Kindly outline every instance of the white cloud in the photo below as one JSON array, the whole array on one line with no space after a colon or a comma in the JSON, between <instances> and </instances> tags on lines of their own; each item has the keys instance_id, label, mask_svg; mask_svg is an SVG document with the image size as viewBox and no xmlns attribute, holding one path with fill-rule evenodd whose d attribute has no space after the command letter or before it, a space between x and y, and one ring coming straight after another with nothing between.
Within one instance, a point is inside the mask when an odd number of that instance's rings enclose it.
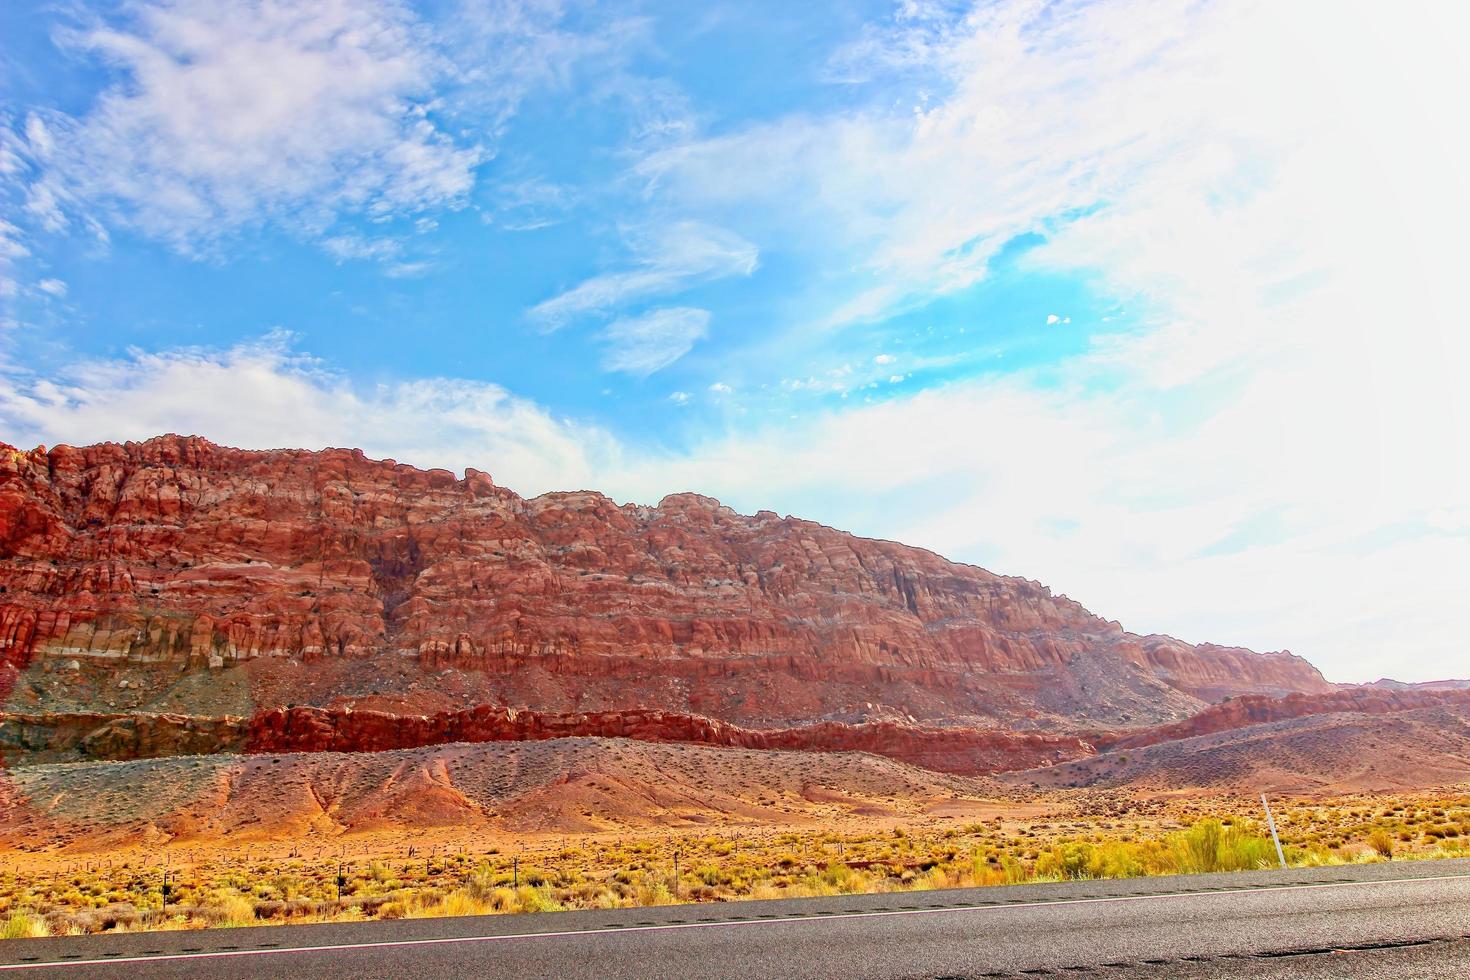
<instances>
[{"instance_id":1,"label":"white cloud","mask_svg":"<svg viewBox=\"0 0 1470 980\"><path fill-rule=\"evenodd\" d=\"M29 250L21 241L21 233L19 227L0 218L0 261L13 261L24 257L30 254Z\"/></svg>"},{"instance_id":2,"label":"white cloud","mask_svg":"<svg viewBox=\"0 0 1470 980\"><path fill-rule=\"evenodd\" d=\"M242 227L271 223L312 235L342 215L395 216L460 205L473 182L480 149L458 145L433 118L433 88L448 70L418 23L392 0L334 0L304 5L258 2L222 6L200 0L159 0L128 5L123 20L93 19L61 36L64 44L105 64L121 76L78 118L56 113L28 116L21 145L35 172L27 188L29 213L52 231L76 217L99 212L191 253Z\"/></svg>"},{"instance_id":3,"label":"white cloud","mask_svg":"<svg viewBox=\"0 0 1470 980\"><path fill-rule=\"evenodd\" d=\"M397 258L402 252L402 242L391 238L370 238L355 234L341 234L322 239L321 246L326 252L340 261L349 260L373 260L382 261Z\"/></svg>"},{"instance_id":4,"label":"white cloud","mask_svg":"<svg viewBox=\"0 0 1470 980\"><path fill-rule=\"evenodd\" d=\"M440 377L369 387L356 386L307 357L292 353L283 335L221 351L189 349L155 353L135 352L125 359L81 361L55 376L36 376L6 364L0 371L0 418L5 440L22 446L149 438L167 432L201 435L219 443L249 448L349 446L422 466L477 467L491 471L496 480L526 494L577 486L597 487L598 475L617 468L618 444L601 429L560 418L496 385Z\"/></svg>"},{"instance_id":5,"label":"white cloud","mask_svg":"<svg viewBox=\"0 0 1470 980\"><path fill-rule=\"evenodd\" d=\"M501 181L494 186L494 211L484 213L484 220L505 229L515 231L532 231L560 223L578 198L577 190L569 186L550 182L537 177L524 177L519 179Z\"/></svg>"},{"instance_id":6,"label":"white cloud","mask_svg":"<svg viewBox=\"0 0 1470 980\"><path fill-rule=\"evenodd\" d=\"M674 391L668 396L669 400L679 405L685 405L691 400L691 396L688 392L680 391Z\"/></svg>"},{"instance_id":7,"label":"white cloud","mask_svg":"<svg viewBox=\"0 0 1470 980\"><path fill-rule=\"evenodd\" d=\"M639 316L617 319L602 330L601 337L607 347L602 363L605 370L618 371L641 376L647 376L675 362L690 350L696 342L706 336L710 315L707 310L685 307L653 309Z\"/></svg>"},{"instance_id":8,"label":"white cloud","mask_svg":"<svg viewBox=\"0 0 1470 980\"><path fill-rule=\"evenodd\" d=\"M401 279L418 277L426 274L434 267L433 263L425 260L394 262L385 266L384 273L391 278Z\"/></svg>"},{"instance_id":9,"label":"white cloud","mask_svg":"<svg viewBox=\"0 0 1470 980\"><path fill-rule=\"evenodd\" d=\"M874 364L882 365L886 365L894 363L896 359L893 355L887 354L879 354L873 358Z\"/></svg>"},{"instance_id":10,"label":"white cloud","mask_svg":"<svg viewBox=\"0 0 1470 980\"><path fill-rule=\"evenodd\" d=\"M728 394L733 392L733 388L728 384L721 382L716 382L709 385L707 390L712 393L719 394Z\"/></svg>"},{"instance_id":11,"label":"white cloud","mask_svg":"<svg viewBox=\"0 0 1470 980\"><path fill-rule=\"evenodd\" d=\"M0 298L10 298L18 293L19 288L15 272L15 265L31 253L21 240L22 233L18 227L0 217Z\"/></svg>"},{"instance_id":12,"label":"white cloud","mask_svg":"<svg viewBox=\"0 0 1470 980\"><path fill-rule=\"evenodd\" d=\"M755 246L726 228L685 220L642 229L628 236L635 261L631 269L595 276L560 294L536 305L529 311L532 318L540 322L546 330L555 330L581 315L610 311L625 302L678 291L698 283L728 276L753 274L758 264L759 251Z\"/></svg>"},{"instance_id":13,"label":"white cloud","mask_svg":"<svg viewBox=\"0 0 1470 980\"><path fill-rule=\"evenodd\" d=\"M1300 441L1318 418L1282 419L1270 403L1241 406L1197 424L1162 419L1150 403L1123 393L1089 392L1080 380L1049 392L1017 377L1004 381L962 383L900 399L706 439L674 457L627 457L628 469L602 475L602 486L627 499L653 499L673 488L700 488L745 511L768 508L926 547L1003 572L1038 578L1131 628L1267 649L1292 647L1341 680L1367 680L1385 673L1415 679L1465 673L1458 600L1470 590L1470 535L1431 524L1432 514L1450 512L1470 487L1470 463L1448 454L1416 460L1410 451L1386 462L1397 470L1386 481L1378 457ZM1392 489L1396 505L1359 509Z\"/></svg>"},{"instance_id":14,"label":"white cloud","mask_svg":"<svg viewBox=\"0 0 1470 980\"><path fill-rule=\"evenodd\" d=\"M1061 318L1055 314L1048 314L1045 321L1047 326L1055 325L1061 322Z\"/></svg>"},{"instance_id":15,"label":"white cloud","mask_svg":"<svg viewBox=\"0 0 1470 980\"><path fill-rule=\"evenodd\" d=\"M631 52L647 41L648 18L622 13L596 11L603 15L579 31L565 25L569 10L585 15L595 13L560 0L453 0L442 6L438 40L453 63L460 88L449 96L472 117L488 116L488 129L496 133L517 111L522 100L535 89L563 92L572 86L580 69L596 79L599 88L628 84L622 70Z\"/></svg>"},{"instance_id":16,"label":"white cloud","mask_svg":"<svg viewBox=\"0 0 1470 980\"><path fill-rule=\"evenodd\" d=\"M1325 182L1335 190L1371 177L1355 195L1413 192L1381 165L1419 148L1421 131L1443 145L1410 163L1409 172L1436 171L1438 187L1454 179L1446 164L1463 138L1463 127L1435 125L1426 107L1445 111L1465 72L1441 40L1465 25L1465 12L1427 1L1403 5L1380 35L1375 5L1356 1L1282 4L1253 0L1204 5L1172 0L1049 4L1017 1L936 7L922 17L902 17L889 37L870 36L844 59L848 74L863 60L862 77L921 67L936 90L947 93L916 113L893 103L830 116L794 116L661 150L642 161L637 170L663 198L715 218L739 213L749 228L763 221L804 249L829 252L835 268L855 266L860 273L832 321L872 320L921 298L974 284L999 248L1023 233L1053 234L1076 214L1156 198L1162 210L1184 197L1218 218L1301 148L1325 158L1321 145L1351 151ZM1410 65L1405 72L1363 71L1355 56ZM1356 112L1382 117L1393 139L1375 140ZM1239 55L1262 38L1254 74ZM1193 196L1206 181L1217 196ZM1326 139L1314 152L1308 134ZM1395 119L1391 104L1411 106Z\"/></svg>"},{"instance_id":17,"label":"white cloud","mask_svg":"<svg viewBox=\"0 0 1470 980\"><path fill-rule=\"evenodd\" d=\"M68 288L66 283L62 280L54 278L45 278L38 281L36 284L37 289L46 294L58 298L63 297L67 294Z\"/></svg>"}]
</instances>

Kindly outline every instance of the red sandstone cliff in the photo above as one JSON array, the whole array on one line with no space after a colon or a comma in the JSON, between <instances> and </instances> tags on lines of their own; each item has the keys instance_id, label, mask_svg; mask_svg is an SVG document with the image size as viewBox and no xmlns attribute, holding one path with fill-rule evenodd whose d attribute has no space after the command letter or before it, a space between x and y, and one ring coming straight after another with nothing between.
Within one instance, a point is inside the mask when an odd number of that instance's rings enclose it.
<instances>
[{"instance_id":1,"label":"red sandstone cliff","mask_svg":"<svg viewBox=\"0 0 1470 980\"><path fill-rule=\"evenodd\" d=\"M21 452L0 444L0 677L10 711L152 711L247 716L293 704L371 708L398 715L459 711L481 704L519 705L551 712L662 710L747 725L898 720L1039 728L1128 727L1176 720L1225 695L1329 691L1332 687L1301 658L1132 635L1033 581L997 575L895 543L861 538L767 511L746 517L694 493L668 496L655 507L616 504L598 493L556 493L525 500L476 471L421 470L347 450L250 452L219 447L201 439L169 436L138 443Z\"/></svg>"}]
</instances>

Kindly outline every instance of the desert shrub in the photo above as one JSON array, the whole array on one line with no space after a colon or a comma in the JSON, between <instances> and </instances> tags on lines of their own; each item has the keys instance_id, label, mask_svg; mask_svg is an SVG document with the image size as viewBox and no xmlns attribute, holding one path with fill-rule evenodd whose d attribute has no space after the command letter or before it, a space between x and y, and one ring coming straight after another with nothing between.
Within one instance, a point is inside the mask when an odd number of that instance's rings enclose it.
<instances>
[{"instance_id":1,"label":"desert shrub","mask_svg":"<svg viewBox=\"0 0 1470 980\"><path fill-rule=\"evenodd\" d=\"M557 900L550 889L546 887L538 887L522 886L518 893L520 905L520 911L529 913L559 911L565 910L565 906Z\"/></svg>"},{"instance_id":2,"label":"desert shrub","mask_svg":"<svg viewBox=\"0 0 1470 980\"><path fill-rule=\"evenodd\" d=\"M1268 867L1274 862L1274 845L1269 839L1246 831L1237 827L1232 827L1225 836L1220 855L1221 870L1229 871L1252 870Z\"/></svg>"},{"instance_id":3,"label":"desert shrub","mask_svg":"<svg viewBox=\"0 0 1470 980\"><path fill-rule=\"evenodd\" d=\"M1186 873L1208 873L1220 870L1220 851L1224 835L1223 825L1217 820L1204 820L1175 837L1177 869Z\"/></svg>"},{"instance_id":4,"label":"desert shrub","mask_svg":"<svg viewBox=\"0 0 1470 980\"><path fill-rule=\"evenodd\" d=\"M1092 877L1099 878L1126 878L1143 876L1149 873L1148 859L1151 849L1146 845L1115 841L1100 844L1094 847L1089 869Z\"/></svg>"},{"instance_id":5,"label":"desert shrub","mask_svg":"<svg viewBox=\"0 0 1470 980\"><path fill-rule=\"evenodd\" d=\"M1007 854L1000 857L999 861L1005 884L1017 884L1027 880L1025 866L1013 856Z\"/></svg>"},{"instance_id":6,"label":"desert shrub","mask_svg":"<svg viewBox=\"0 0 1470 980\"><path fill-rule=\"evenodd\" d=\"M478 901L491 901L500 883L498 874L487 864L482 864L467 877L464 886L465 891Z\"/></svg>"},{"instance_id":7,"label":"desert shrub","mask_svg":"<svg viewBox=\"0 0 1470 980\"><path fill-rule=\"evenodd\" d=\"M10 915L0 929L0 939L10 939L41 938L50 935L50 930L45 920L38 916L24 912L15 912Z\"/></svg>"},{"instance_id":8,"label":"desert shrub","mask_svg":"<svg viewBox=\"0 0 1470 980\"><path fill-rule=\"evenodd\" d=\"M232 927L241 927L255 924L257 920L254 902L238 893L219 892L209 901L207 908L214 913L213 922L218 925Z\"/></svg>"},{"instance_id":9,"label":"desert shrub","mask_svg":"<svg viewBox=\"0 0 1470 980\"><path fill-rule=\"evenodd\" d=\"M1174 855L1177 871L1184 873L1203 873L1257 869L1269 866L1275 848L1269 840L1251 832L1239 823L1226 828L1218 819L1207 819L1174 836Z\"/></svg>"},{"instance_id":10,"label":"desert shrub","mask_svg":"<svg viewBox=\"0 0 1470 980\"><path fill-rule=\"evenodd\" d=\"M92 913L97 931L105 931L117 929L129 929L137 925L140 919L140 912L130 903L124 902L120 903L114 902Z\"/></svg>"},{"instance_id":11,"label":"desert shrub","mask_svg":"<svg viewBox=\"0 0 1470 980\"><path fill-rule=\"evenodd\" d=\"M435 914L448 917L482 915L489 914L494 910L491 904L471 894L467 890L461 889L448 893L435 908Z\"/></svg>"},{"instance_id":12,"label":"desert shrub","mask_svg":"<svg viewBox=\"0 0 1470 980\"><path fill-rule=\"evenodd\" d=\"M640 906L654 906L675 904L676 900L670 891L666 882L661 879L645 875L637 885L634 892L634 904Z\"/></svg>"},{"instance_id":13,"label":"desert shrub","mask_svg":"<svg viewBox=\"0 0 1470 980\"><path fill-rule=\"evenodd\" d=\"M1053 847L1039 856L1035 869L1036 877L1047 879L1074 880L1095 877L1092 871L1094 856L1093 846L1084 842L1069 842Z\"/></svg>"},{"instance_id":14,"label":"desert shrub","mask_svg":"<svg viewBox=\"0 0 1470 980\"><path fill-rule=\"evenodd\" d=\"M822 880L837 892L846 894L861 890L862 876L856 873L853 869L842 863L833 862L828 864L821 874Z\"/></svg>"}]
</instances>

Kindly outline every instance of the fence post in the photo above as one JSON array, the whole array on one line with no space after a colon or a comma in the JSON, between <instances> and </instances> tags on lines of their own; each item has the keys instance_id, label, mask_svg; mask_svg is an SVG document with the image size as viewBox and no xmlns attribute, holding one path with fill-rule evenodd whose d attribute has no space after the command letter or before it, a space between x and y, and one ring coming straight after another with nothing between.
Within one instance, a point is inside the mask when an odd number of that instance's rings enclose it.
<instances>
[{"instance_id":1,"label":"fence post","mask_svg":"<svg viewBox=\"0 0 1470 980\"><path fill-rule=\"evenodd\" d=\"M1287 864L1277 830L1273 815L1265 794L1263 792L1261 799L1266 815L1269 827L1281 867L1287 869Z\"/></svg>"}]
</instances>

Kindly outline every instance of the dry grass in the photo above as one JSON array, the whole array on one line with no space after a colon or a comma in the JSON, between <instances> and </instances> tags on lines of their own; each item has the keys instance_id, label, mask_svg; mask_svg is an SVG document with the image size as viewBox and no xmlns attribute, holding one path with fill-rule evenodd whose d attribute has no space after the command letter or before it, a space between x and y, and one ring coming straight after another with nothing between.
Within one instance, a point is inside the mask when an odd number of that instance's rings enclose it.
<instances>
[{"instance_id":1,"label":"dry grass","mask_svg":"<svg viewBox=\"0 0 1470 980\"><path fill-rule=\"evenodd\" d=\"M1111 878L1248 869L1275 865L1275 851L1247 803L1230 799L1163 801L1094 794L1054 798L1050 817L1022 811L967 823L938 817L879 827L811 829L639 833L532 839L511 849L410 845L375 853L348 854L341 862L341 895L338 899L339 859L293 845L288 856L217 851L170 871L171 892L164 904L162 865L149 860L89 856L65 863L12 854L0 870L0 917L6 937L282 923L494 914L967 887L1049 880ZM1470 796L1452 794L1280 801L1278 817L1290 864L1302 866L1470 855Z\"/></svg>"}]
</instances>

